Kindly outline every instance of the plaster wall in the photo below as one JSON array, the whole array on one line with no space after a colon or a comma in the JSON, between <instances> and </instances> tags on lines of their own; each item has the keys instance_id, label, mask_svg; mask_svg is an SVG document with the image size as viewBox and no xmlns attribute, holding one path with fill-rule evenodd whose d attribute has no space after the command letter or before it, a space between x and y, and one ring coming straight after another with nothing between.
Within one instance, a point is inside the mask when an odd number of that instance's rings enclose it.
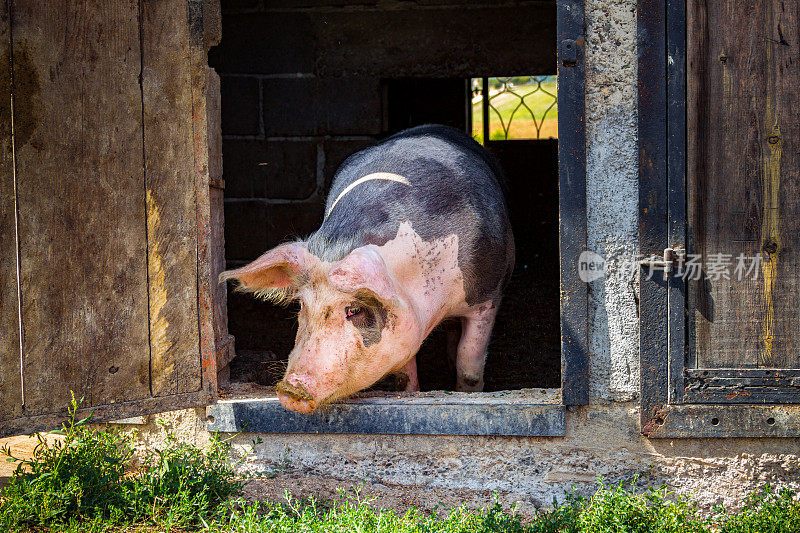
<instances>
[{"instance_id":1,"label":"plaster wall","mask_svg":"<svg viewBox=\"0 0 800 533\"><path fill-rule=\"evenodd\" d=\"M638 485L666 485L679 493L692 495L707 507L720 503L735 506L742 496L767 482L800 488L800 446L797 439L732 439L648 440L639 434L637 394L639 385L636 271L627 267L637 255L636 50L635 0L587 0L587 85L586 89L588 214L589 248L608 259L606 275L590 285L591 405L568 412L566 438L340 435L238 435L233 439L238 449L247 454L242 468L285 476L314 477L342 486L364 481L401 490L442 489L453 491L498 491L505 501L520 501L525 506L543 506L573 488L586 495L596 489L599 475L608 483L637 478ZM205 440L203 410L174 412L163 416L185 437ZM141 429L143 443L158 443L163 436L152 422ZM260 436L262 443L252 444Z\"/></svg>"}]
</instances>

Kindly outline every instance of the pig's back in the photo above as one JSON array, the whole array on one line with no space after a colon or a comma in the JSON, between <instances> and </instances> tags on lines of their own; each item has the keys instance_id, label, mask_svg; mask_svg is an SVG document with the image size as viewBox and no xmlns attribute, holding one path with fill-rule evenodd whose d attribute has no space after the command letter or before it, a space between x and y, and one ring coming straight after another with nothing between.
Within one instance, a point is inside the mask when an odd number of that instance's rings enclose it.
<instances>
[{"instance_id":1,"label":"pig's back","mask_svg":"<svg viewBox=\"0 0 800 533\"><path fill-rule=\"evenodd\" d=\"M382 245L396 236L401 223L410 222L414 230L427 242L456 233L459 243L459 265L464 277L467 302L471 305L497 298L513 266L513 238L508 219L502 184L503 180L499 167L485 149L461 131L444 126L431 125L411 128L349 157L336 173L327 201L326 216L320 229L309 238L309 250L325 261L339 260L353 249L368 244ZM388 173L388 179L357 180L376 173Z\"/></svg>"}]
</instances>

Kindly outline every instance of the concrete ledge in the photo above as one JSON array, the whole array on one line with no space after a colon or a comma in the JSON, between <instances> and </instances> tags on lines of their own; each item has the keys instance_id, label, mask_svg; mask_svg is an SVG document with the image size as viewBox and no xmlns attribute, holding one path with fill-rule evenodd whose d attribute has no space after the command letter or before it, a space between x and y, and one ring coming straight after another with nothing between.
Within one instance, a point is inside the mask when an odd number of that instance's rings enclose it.
<instances>
[{"instance_id":1,"label":"concrete ledge","mask_svg":"<svg viewBox=\"0 0 800 533\"><path fill-rule=\"evenodd\" d=\"M323 411L306 416L284 409L274 394L263 398L223 400L207 408L207 431L227 432L288 433L341 433L386 434L544 436L565 436L565 406L557 404L536 403L532 397L529 402L489 397L387 397L359 398L331 405Z\"/></svg>"}]
</instances>

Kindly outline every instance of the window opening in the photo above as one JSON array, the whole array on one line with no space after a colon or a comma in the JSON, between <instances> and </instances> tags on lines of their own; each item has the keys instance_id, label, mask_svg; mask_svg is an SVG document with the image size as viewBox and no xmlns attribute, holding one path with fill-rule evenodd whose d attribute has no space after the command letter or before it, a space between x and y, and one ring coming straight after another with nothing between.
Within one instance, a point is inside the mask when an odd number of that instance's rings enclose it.
<instances>
[{"instance_id":1,"label":"window opening","mask_svg":"<svg viewBox=\"0 0 800 533\"><path fill-rule=\"evenodd\" d=\"M534 75L532 76L494 77L471 78L471 129L473 138L484 145L486 138L490 141L526 139L558 139L557 75Z\"/></svg>"}]
</instances>

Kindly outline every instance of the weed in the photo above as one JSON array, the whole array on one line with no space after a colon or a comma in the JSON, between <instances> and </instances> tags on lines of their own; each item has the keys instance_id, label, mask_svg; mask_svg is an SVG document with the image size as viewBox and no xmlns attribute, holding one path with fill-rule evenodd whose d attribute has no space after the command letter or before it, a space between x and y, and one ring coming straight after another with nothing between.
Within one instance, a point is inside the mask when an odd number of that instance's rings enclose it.
<instances>
[{"instance_id":1,"label":"weed","mask_svg":"<svg viewBox=\"0 0 800 533\"><path fill-rule=\"evenodd\" d=\"M122 489L126 467L133 454L130 437L123 436L118 430L95 432L88 427L89 417L76 421L77 402L73 394L71 402L70 417L61 430L53 433L64 435L63 440L47 440L40 434L31 459L17 459L8 447L4 448L2 454L8 456L9 461L19 462L0 502L0 525L10 529L64 522L73 517L80 517L87 520L102 519L111 519L125 503Z\"/></svg>"},{"instance_id":2,"label":"weed","mask_svg":"<svg viewBox=\"0 0 800 533\"><path fill-rule=\"evenodd\" d=\"M683 498L671 498L671 494L665 489L648 489L644 494L637 494L626 489L622 483L614 487L605 486L600 479L601 487L593 497L585 501L581 512L577 520L577 531L584 531L596 533L710 533L710 522L699 514L696 505ZM630 484L632 490L635 481Z\"/></svg>"},{"instance_id":3,"label":"weed","mask_svg":"<svg viewBox=\"0 0 800 533\"><path fill-rule=\"evenodd\" d=\"M769 484L759 491L752 494L748 497L742 510L735 514L727 514L722 508L723 523L720 528L720 533L800 533L800 501L794 491L786 489L776 492Z\"/></svg>"},{"instance_id":4,"label":"weed","mask_svg":"<svg viewBox=\"0 0 800 533\"><path fill-rule=\"evenodd\" d=\"M64 439L52 442L37 434L38 442L30 460L15 458L8 447L1 451L10 460L19 462L8 485L0 495L0 529L12 531L35 527L53 526L69 529L81 523L77 530L101 531L105 528L122 524L156 525L165 529L198 527L213 522L224 509L222 503L241 492L242 482L235 479L232 466L228 460L229 444L214 437L206 451L189 444L181 443L167 430L167 447L145 454L138 472L129 472L133 455L133 435L125 435L117 429L96 430L89 425L91 417L75 420L80 402L73 395L67 421L57 433L63 435Z\"/></svg>"},{"instance_id":5,"label":"weed","mask_svg":"<svg viewBox=\"0 0 800 533\"><path fill-rule=\"evenodd\" d=\"M143 459L140 473L125 485L124 499L127 505L126 516L139 524L152 522L167 528L184 528L207 524L215 519L220 511L220 504L241 492L243 482L235 479L233 468L228 459L229 447L225 441L213 438L207 450L202 450L193 445L180 442L164 425L166 436L166 446L151 453Z\"/></svg>"}]
</instances>

